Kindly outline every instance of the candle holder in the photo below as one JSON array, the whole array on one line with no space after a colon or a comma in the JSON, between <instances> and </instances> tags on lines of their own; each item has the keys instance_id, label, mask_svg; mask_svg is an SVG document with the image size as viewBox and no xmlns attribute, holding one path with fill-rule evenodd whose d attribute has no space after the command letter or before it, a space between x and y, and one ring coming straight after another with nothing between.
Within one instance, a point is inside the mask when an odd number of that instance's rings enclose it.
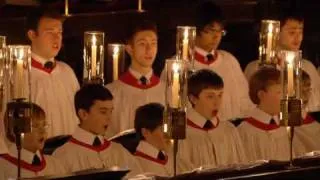
<instances>
[{"instance_id":1,"label":"candle holder","mask_svg":"<svg viewBox=\"0 0 320 180\"><path fill-rule=\"evenodd\" d=\"M21 141L23 134L31 131L31 122L30 109L26 108L26 106L30 106L31 92L30 78L31 62L31 47L27 45L9 45L6 52L7 56L4 64L5 68L4 72L8 74L8 82L7 79L4 86L9 90L4 95L8 97L5 99L7 114L8 118L7 123L10 127L10 131L7 132L13 132L15 136L15 141L18 154L18 160L17 179L20 179L21 175L21 150L22 146Z\"/></svg>"},{"instance_id":2,"label":"candle holder","mask_svg":"<svg viewBox=\"0 0 320 180\"><path fill-rule=\"evenodd\" d=\"M274 66L274 67L278 64L276 56L276 47L279 39L280 27L280 21L270 20L262 20L261 23L260 36L259 55L259 65L262 66Z\"/></svg>"},{"instance_id":3,"label":"candle holder","mask_svg":"<svg viewBox=\"0 0 320 180\"><path fill-rule=\"evenodd\" d=\"M0 36L0 112L3 112L4 108L3 106L4 104L4 82L6 82L5 78L6 70L5 64L6 60L6 36Z\"/></svg>"},{"instance_id":4,"label":"candle holder","mask_svg":"<svg viewBox=\"0 0 320 180\"><path fill-rule=\"evenodd\" d=\"M187 64L185 61L177 59L170 59L166 61L166 91L165 89L166 108L164 113L164 117L163 130L167 138L173 139L174 157L174 175L176 175L176 158L178 150L178 139L186 139L186 117L187 95L187 77L188 69Z\"/></svg>"},{"instance_id":5,"label":"candle holder","mask_svg":"<svg viewBox=\"0 0 320 180\"><path fill-rule=\"evenodd\" d=\"M190 26L179 26L177 27L176 42L176 55L177 59L183 60L187 62L190 69L193 69L194 67L194 52L196 33L196 27Z\"/></svg>"},{"instance_id":6,"label":"candle holder","mask_svg":"<svg viewBox=\"0 0 320 180\"><path fill-rule=\"evenodd\" d=\"M281 63L281 72L282 94L281 104L280 121L280 125L284 126L287 128L290 145L290 164L289 168L294 168L292 163L293 157L293 147L294 127L302 125L303 121L302 116L302 103L300 90L301 74L301 51L289 51L283 50L279 52L278 57Z\"/></svg>"},{"instance_id":7,"label":"candle holder","mask_svg":"<svg viewBox=\"0 0 320 180\"><path fill-rule=\"evenodd\" d=\"M86 31L84 34L84 55L83 60L84 58L83 78L83 82L84 84L91 83L104 84L104 34L103 32L95 31Z\"/></svg>"},{"instance_id":8,"label":"candle holder","mask_svg":"<svg viewBox=\"0 0 320 180\"><path fill-rule=\"evenodd\" d=\"M122 73L124 73L125 69L125 45L123 44L108 44L108 64L107 69L108 67L108 72L112 72L110 80L110 82L117 80Z\"/></svg>"},{"instance_id":9,"label":"candle holder","mask_svg":"<svg viewBox=\"0 0 320 180\"><path fill-rule=\"evenodd\" d=\"M9 59L5 62L5 66L8 67L9 85L6 87L9 87L8 94L9 100L14 100L25 99L30 100L31 98L31 93L30 95L31 90L30 81L31 59L31 47L27 45L9 45L7 49L8 56L7 59Z\"/></svg>"}]
</instances>

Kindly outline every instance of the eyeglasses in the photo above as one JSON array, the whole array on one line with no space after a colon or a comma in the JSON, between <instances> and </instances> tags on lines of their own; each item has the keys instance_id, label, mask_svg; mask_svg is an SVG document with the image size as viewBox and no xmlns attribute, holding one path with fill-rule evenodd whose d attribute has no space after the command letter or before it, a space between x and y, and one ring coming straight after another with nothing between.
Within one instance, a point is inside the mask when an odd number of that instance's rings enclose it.
<instances>
[{"instance_id":1,"label":"eyeglasses","mask_svg":"<svg viewBox=\"0 0 320 180\"><path fill-rule=\"evenodd\" d=\"M203 32L213 36L213 35L218 34L222 34L220 35L225 36L227 33L227 31L223 29L218 29L210 28L206 28L208 29L204 29Z\"/></svg>"}]
</instances>

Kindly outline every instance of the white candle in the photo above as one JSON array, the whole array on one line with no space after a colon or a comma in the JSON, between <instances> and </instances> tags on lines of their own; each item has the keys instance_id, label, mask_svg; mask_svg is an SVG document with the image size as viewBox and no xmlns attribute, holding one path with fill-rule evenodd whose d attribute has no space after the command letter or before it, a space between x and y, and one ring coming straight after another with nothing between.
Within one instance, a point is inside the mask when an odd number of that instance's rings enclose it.
<instances>
[{"instance_id":1,"label":"white candle","mask_svg":"<svg viewBox=\"0 0 320 180\"><path fill-rule=\"evenodd\" d=\"M142 0L138 0L138 11L142 11Z\"/></svg>"},{"instance_id":2,"label":"white candle","mask_svg":"<svg viewBox=\"0 0 320 180\"><path fill-rule=\"evenodd\" d=\"M180 70L179 64L175 63L174 63L172 67L173 73L172 91L172 107L174 108L178 108L179 106L179 92L180 88L179 77L179 68Z\"/></svg>"},{"instance_id":3,"label":"white candle","mask_svg":"<svg viewBox=\"0 0 320 180\"><path fill-rule=\"evenodd\" d=\"M189 42L188 37L188 28L185 28L183 35L183 43L182 41L183 45L182 52L182 56L183 60L187 60L188 58L188 44L189 44L188 40Z\"/></svg>"},{"instance_id":4,"label":"white candle","mask_svg":"<svg viewBox=\"0 0 320 180\"><path fill-rule=\"evenodd\" d=\"M287 87L288 95L289 97L294 95L294 72L293 63L294 55L290 53L288 53L287 56L287 70L288 82L287 86L289 87Z\"/></svg>"},{"instance_id":5,"label":"white candle","mask_svg":"<svg viewBox=\"0 0 320 180\"><path fill-rule=\"evenodd\" d=\"M118 72L119 56L119 46L117 45L115 45L113 51L113 79L114 81L118 79Z\"/></svg>"},{"instance_id":6,"label":"white candle","mask_svg":"<svg viewBox=\"0 0 320 180\"><path fill-rule=\"evenodd\" d=\"M273 32L272 34L273 26L271 22L268 26L267 40L266 55L266 61L267 63L271 63L272 49L272 40Z\"/></svg>"},{"instance_id":7,"label":"white candle","mask_svg":"<svg viewBox=\"0 0 320 180\"><path fill-rule=\"evenodd\" d=\"M96 75L96 65L97 53L97 49L96 40L97 42L95 35L93 35L92 40L92 44L91 51L92 49L91 56L91 77L95 77Z\"/></svg>"},{"instance_id":8,"label":"white candle","mask_svg":"<svg viewBox=\"0 0 320 180\"><path fill-rule=\"evenodd\" d=\"M25 97L23 95L23 88L24 90L23 83L23 60L21 59L17 59L16 70L16 77L15 86L16 84L15 89L15 93L14 97L17 98L21 98ZM23 53L22 51L24 50L21 50L20 53ZM20 54L22 55L24 54Z\"/></svg>"},{"instance_id":9,"label":"white candle","mask_svg":"<svg viewBox=\"0 0 320 180\"><path fill-rule=\"evenodd\" d=\"M68 16L69 15L68 8L68 0L65 0L65 16Z\"/></svg>"}]
</instances>

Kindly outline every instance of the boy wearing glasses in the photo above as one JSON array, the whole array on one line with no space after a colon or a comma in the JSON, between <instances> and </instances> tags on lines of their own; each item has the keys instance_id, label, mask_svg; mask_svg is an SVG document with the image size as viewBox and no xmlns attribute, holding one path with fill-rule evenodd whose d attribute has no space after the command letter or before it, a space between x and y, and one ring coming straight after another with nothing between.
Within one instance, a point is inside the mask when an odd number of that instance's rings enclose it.
<instances>
[{"instance_id":1,"label":"boy wearing glasses","mask_svg":"<svg viewBox=\"0 0 320 180\"><path fill-rule=\"evenodd\" d=\"M218 47L225 32L221 10L214 4L210 2L206 2L199 7L197 14L196 24L197 28L196 45L194 53L195 62L194 63L195 70L202 69L209 69L215 72L220 76L221 76L225 84L225 88L221 108L219 112L219 116L223 121L234 117L243 115L246 110L251 108L253 105L248 95L248 83L236 58L228 52L223 50L218 50Z\"/></svg>"},{"instance_id":2,"label":"boy wearing glasses","mask_svg":"<svg viewBox=\"0 0 320 180\"><path fill-rule=\"evenodd\" d=\"M50 156L46 156L41 153L41 151L44 147L45 141L47 138L47 129L48 127L45 115L45 113L41 107L35 104L30 104L30 106L32 117L32 132L25 133L22 139L21 160L21 178L28 178L40 176L59 175L65 173L64 166L56 159ZM11 143L8 149L8 153L0 155L0 179L9 179L17 177L18 159L18 154L15 143L16 139L13 131L11 119L8 118L8 113L6 113L5 120L6 137Z\"/></svg>"}]
</instances>

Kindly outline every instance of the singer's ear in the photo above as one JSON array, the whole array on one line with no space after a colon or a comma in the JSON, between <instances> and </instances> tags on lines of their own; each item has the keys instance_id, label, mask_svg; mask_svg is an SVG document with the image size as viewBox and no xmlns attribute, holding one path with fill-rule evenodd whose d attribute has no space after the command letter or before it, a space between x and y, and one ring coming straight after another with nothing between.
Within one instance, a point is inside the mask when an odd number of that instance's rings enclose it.
<instances>
[{"instance_id":1,"label":"singer's ear","mask_svg":"<svg viewBox=\"0 0 320 180\"><path fill-rule=\"evenodd\" d=\"M191 94L189 94L188 97L189 97L189 101L190 101L192 105L195 105L197 101L198 98Z\"/></svg>"},{"instance_id":2,"label":"singer's ear","mask_svg":"<svg viewBox=\"0 0 320 180\"><path fill-rule=\"evenodd\" d=\"M141 134L145 139L149 136L150 132L149 130L145 128L141 128Z\"/></svg>"},{"instance_id":3,"label":"singer's ear","mask_svg":"<svg viewBox=\"0 0 320 180\"><path fill-rule=\"evenodd\" d=\"M88 112L87 111L83 109L79 109L77 113L80 119L80 123L81 122L87 119L88 115Z\"/></svg>"},{"instance_id":4,"label":"singer's ear","mask_svg":"<svg viewBox=\"0 0 320 180\"><path fill-rule=\"evenodd\" d=\"M265 92L262 90L260 90L257 92L257 96L259 100L260 103L261 99L263 99L264 95Z\"/></svg>"}]
</instances>

